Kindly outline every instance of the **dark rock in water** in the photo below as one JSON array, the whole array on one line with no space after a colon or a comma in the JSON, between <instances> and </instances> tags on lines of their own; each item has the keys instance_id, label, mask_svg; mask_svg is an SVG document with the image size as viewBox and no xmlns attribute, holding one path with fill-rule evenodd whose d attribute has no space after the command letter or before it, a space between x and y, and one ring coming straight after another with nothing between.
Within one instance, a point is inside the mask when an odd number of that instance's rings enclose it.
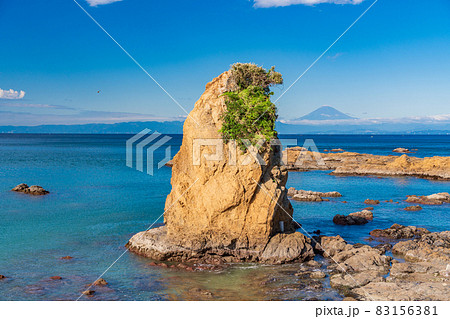
<instances>
[{"instance_id":1,"label":"dark rock in water","mask_svg":"<svg viewBox=\"0 0 450 319\"><path fill-rule=\"evenodd\" d=\"M431 233L427 229L423 228L419 228L414 226L405 226L397 224L393 224L390 228L382 230L380 229L376 229L370 232L370 235L374 237L378 237L392 239L407 239L417 237L426 234Z\"/></svg>"},{"instance_id":2,"label":"dark rock in water","mask_svg":"<svg viewBox=\"0 0 450 319\"><path fill-rule=\"evenodd\" d=\"M92 285L100 286L104 286L109 284L102 278L100 278L96 280Z\"/></svg>"},{"instance_id":3,"label":"dark rock in water","mask_svg":"<svg viewBox=\"0 0 450 319\"><path fill-rule=\"evenodd\" d=\"M376 205L380 204L380 201L378 200L366 199L364 202L365 204L370 205Z\"/></svg>"},{"instance_id":4,"label":"dark rock in water","mask_svg":"<svg viewBox=\"0 0 450 319\"><path fill-rule=\"evenodd\" d=\"M60 276L51 276L50 279L55 280L62 280L62 277Z\"/></svg>"},{"instance_id":5,"label":"dark rock in water","mask_svg":"<svg viewBox=\"0 0 450 319\"><path fill-rule=\"evenodd\" d=\"M374 207L367 207L365 208L364 209L364 210L368 210L373 211L374 209Z\"/></svg>"},{"instance_id":6,"label":"dark rock in water","mask_svg":"<svg viewBox=\"0 0 450 319\"><path fill-rule=\"evenodd\" d=\"M333 222L334 223L338 225L362 225L368 223L368 220L364 218L356 216L351 216L339 215L339 214L335 216L334 215Z\"/></svg>"},{"instance_id":7,"label":"dark rock in water","mask_svg":"<svg viewBox=\"0 0 450 319\"><path fill-rule=\"evenodd\" d=\"M404 210L409 211L418 211L422 210L422 207L418 205L414 205L416 206L409 206L404 208Z\"/></svg>"},{"instance_id":8,"label":"dark rock in water","mask_svg":"<svg viewBox=\"0 0 450 319\"><path fill-rule=\"evenodd\" d=\"M39 186L34 185L29 187L27 184L22 183L13 188L12 191L19 192L32 195L38 195L36 196L49 194L49 191L48 191L43 188Z\"/></svg>"}]
</instances>

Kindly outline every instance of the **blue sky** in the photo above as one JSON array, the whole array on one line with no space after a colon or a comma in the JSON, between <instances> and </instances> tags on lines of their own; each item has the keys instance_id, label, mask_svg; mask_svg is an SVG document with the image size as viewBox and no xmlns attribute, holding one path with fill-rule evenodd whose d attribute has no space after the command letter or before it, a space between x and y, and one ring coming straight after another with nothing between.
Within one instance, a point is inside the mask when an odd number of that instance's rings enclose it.
<instances>
[{"instance_id":1,"label":"blue sky","mask_svg":"<svg viewBox=\"0 0 450 319\"><path fill-rule=\"evenodd\" d=\"M189 111L204 90L205 84L235 62L252 62L268 67L274 65L284 76L285 86L274 89L275 99L375 0L195 0L165 1L143 0L76 0L180 103ZM156 119L160 120L177 118L187 115L71 0L0 0L0 118L0 125L103 122ZM288 120L297 118L323 105L331 105L344 112L359 118L390 118L431 116L450 113L450 0L379 0L355 26L294 86L277 102L280 118Z\"/></svg>"}]
</instances>

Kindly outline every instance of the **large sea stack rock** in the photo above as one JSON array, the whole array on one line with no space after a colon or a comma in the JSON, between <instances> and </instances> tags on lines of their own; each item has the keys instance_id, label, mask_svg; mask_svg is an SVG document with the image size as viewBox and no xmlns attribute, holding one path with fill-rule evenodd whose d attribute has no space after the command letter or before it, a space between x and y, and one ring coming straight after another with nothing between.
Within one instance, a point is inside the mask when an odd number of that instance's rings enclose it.
<instances>
[{"instance_id":1,"label":"large sea stack rock","mask_svg":"<svg viewBox=\"0 0 450 319\"><path fill-rule=\"evenodd\" d=\"M164 218L165 226L136 234L127 245L131 251L157 260L191 260L213 256L218 256L226 261L255 261L277 263L308 260L314 256L309 239L299 233L294 233L295 223L292 218L293 209L287 197L286 183L287 179L287 170L280 165L280 150L265 143L259 152L266 165L259 164L247 149L244 153L231 142L224 144L219 131L222 124L221 116L226 107L223 93L234 89L230 78L231 72L227 71L206 85L206 89L187 118L184 124L182 145L172 162L172 190L166 200ZM222 156L213 160L204 158L222 152ZM198 147L210 142L215 145ZM277 248L273 247L276 240Z\"/></svg>"}]
</instances>

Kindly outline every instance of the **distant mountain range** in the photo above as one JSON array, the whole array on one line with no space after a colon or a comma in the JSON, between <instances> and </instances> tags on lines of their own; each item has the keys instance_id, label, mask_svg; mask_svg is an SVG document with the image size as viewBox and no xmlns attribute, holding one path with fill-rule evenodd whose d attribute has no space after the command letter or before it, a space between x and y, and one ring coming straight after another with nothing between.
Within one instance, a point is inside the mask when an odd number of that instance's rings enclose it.
<instances>
[{"instance_id":1,"label":"distant mountain range","mask_svg":"<svg viewBox=\"0 0 450 319\"><path fill-rule=\"evenodd\" d=\"M320 120L342 120L355 119L355 118L345 114L330 106L323 106L304 116L294 120L294 121L305 120L311 120L315 121Z\"/></svg>"},{"instance_id":2,"label":"distant mountain range","mask_svg":"<svg viewBox=\"0 0 450 319\"><path fill-rule=\"evenodd\" d=\"M327 106L323 106L312 112L295 120L289 121L277 121L276 126L277 131L281 134L450 134L450 115L444 115L427 117L379 119L360 119L349 116L332 107ZM54 134L58 133L63 134L134 134L140 132L145 129L167 134L182 134L184 121L142 121L140 122L124 122L112 124L96 124L62 125L18 126L0 126L0 133L33 133Z\"/></svg>"}]
</instances>

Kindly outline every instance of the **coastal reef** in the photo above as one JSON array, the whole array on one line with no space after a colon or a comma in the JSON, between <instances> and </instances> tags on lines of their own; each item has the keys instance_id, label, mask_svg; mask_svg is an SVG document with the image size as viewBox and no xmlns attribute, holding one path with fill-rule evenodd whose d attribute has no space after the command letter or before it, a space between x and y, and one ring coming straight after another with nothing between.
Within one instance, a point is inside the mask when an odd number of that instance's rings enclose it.
<instances>
[{"instance_id":1,"label":"coastal reef","mask_svg":"<svg viewBox=\"0 0 450 319\"><path fill-rule=\"evenodd\" d=\"M398 176L411 176L423 178L442 180L450 180L450 157L442 157L438 156L421 158L411 157L405 154L400 156L386 156L366 154L362 154L353 152L333 153L321 153L309 151L299 148L289 148L284 151L284 156L288 170L295 171L326 170L333 170L331 174L336 175L356 176L359 175Z\"/></svg>"}]
</instances>

